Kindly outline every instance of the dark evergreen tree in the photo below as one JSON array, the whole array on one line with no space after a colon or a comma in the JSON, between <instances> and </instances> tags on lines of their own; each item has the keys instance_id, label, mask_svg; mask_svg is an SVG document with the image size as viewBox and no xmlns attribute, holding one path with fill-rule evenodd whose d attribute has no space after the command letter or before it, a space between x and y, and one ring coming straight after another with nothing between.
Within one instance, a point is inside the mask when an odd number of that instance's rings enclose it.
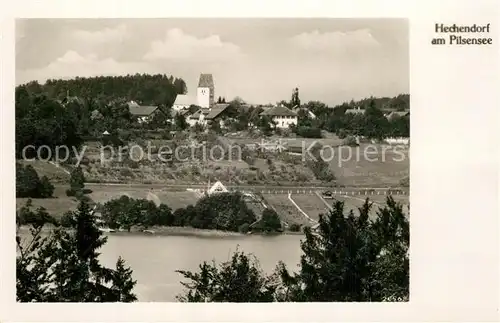
<instances>
[{"instance_id":1,"label":"dark evergreen tree","mask_svg":"<svg viewBox=\"0 0 500 323\"><path fill-rule=\"evenodd\" d=\"M83 190L85 183L85 179L82 168L78 166L71 171L70 176L70 184L71 190L75 191L75 192Z\"/></svg>"},{"instance_id":2,"label":"dark evergreen tree","mask_svg":"<svg viewBox=\"0 0 500 323\"><path fill-rule=\"evenodd\" d=\"M23 302L128 302L136 300L132 290L135 283L132 279L130 269L125 267L123 260L118 260L116 270L104 267L99 262L99 249L106 243L106 239L98 229L95 217L84 200L80 202L77 212L68 215L67 220L72 231L66 231L58 228L52 231L52 234L42 238L41 233L45 223L33 223L31 229L32 239L27 245L23 245L21 239L16 239L18 246L17 269L17 300Z\"/></svg>"},{"instance_id":3,"label":"dark evergreen tree","mask_svg":"<svg viewBox=\"0 0 500 323\"><path fill-rule=\"evenodd\" d=\"M275 289L269 281L269 278L265 277L256 260L241 252L236 252L232 257L231 261L222 264L218 266L214 263L210 264L205 262L199 266L199 272L193 272L180 270L178 271L184 278L190 281L181 283L187 288L187 292L183 295L178 296L178 300L185 302L272 302L274 298Z\"/></svg>"}]
</instances>

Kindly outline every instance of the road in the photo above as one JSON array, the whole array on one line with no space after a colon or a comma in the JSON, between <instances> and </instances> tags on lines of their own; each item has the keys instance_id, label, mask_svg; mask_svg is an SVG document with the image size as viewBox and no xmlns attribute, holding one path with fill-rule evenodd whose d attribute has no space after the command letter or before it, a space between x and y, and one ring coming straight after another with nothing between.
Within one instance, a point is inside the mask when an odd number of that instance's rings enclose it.
<instances>
[{"instance_id":1,"label":"road","mask_svg":"<svg viewBox=\"0 0 500 323\"><path fill-rule=\"evenodd\" d=\"M312 190L317 191L323 191L327 190L334 191L347 191L351 192L366 191L389 191L387 190L395 191L408 192L408 188L394 187L395 188L379 187L338 187L316 186L308 186L288 185L284 186L276 185L225 185L226 188L230 190L271 191L308 191ZM93 187L104 187L111 186L127 188L135 188L154 189L171 190L176 191L181 190L185 190L189 188L196 189L206 189L208 184L166 184L156 183L152 184L130 183L85 183L86 187L91 189ZM69 185L55 184L55 186L62 187L66 187Z\"/></svg>"}]
</instances>

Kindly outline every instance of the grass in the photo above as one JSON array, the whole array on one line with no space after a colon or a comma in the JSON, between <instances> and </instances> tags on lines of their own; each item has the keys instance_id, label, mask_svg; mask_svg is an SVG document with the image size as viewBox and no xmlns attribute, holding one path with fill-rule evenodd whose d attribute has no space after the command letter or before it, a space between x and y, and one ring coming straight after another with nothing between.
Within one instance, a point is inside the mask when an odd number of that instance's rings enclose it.
<instances>
[{"instance_id":1,"label":"grass","mask_svg":"<svg viewBox=\"0 0 500 323\"><path fill-rule=\"evenodd\" d=\"M47 176L50 181L54 183L67 182L69 181L69 174L61 167L63 166L58 167L55 165L48 162L37 160L32 161L20 160L15 161L25 166L30 165L34 168L40 177Z\"/></svg>"},{"instance_id":2,"label":"grass","mask_svg":"<svg viewBox=\"0 0 500 323\"><path fill-rule=\"evenodd\" d=\"M310 225L310 221L294 206L288 198L287 194L263 194L267 205L274 208L280 217L282 221L289 223L296 223L304 225Z\"/></svg>"},{"instance_id":3,"label":"grass","mask_svg":"<svg viewBox=\"0 0 500 323\"><path fill-rule=\"evenodd\" d=\"M292 198L303 211L310 217L315 220L319 220L319 214L323 213L324 214L328 212L329 210L325 204L314 194L292 194Z\"/></svg>"},{"instance_id":4,"label":"grass","mask_svg":"<svg viewBox=\"0 0 500 323\"><path fill-rule=\"evenodd\" d=\"M336 176L339 184L346 186L380 187L399 186L399 182L405 177L409 175L409 163L408 150L404 150L400 148L390 148L386 145L374 145L362 144L358 147L342 147L334 149L334 157L329 163L332 170ZM331 154L329 153L324 155L328 158ZM366 148L369 146L373 148Z\"/></svg>"},{"instance_id":5,"label":"grass","mask_svg":"<svg viewBox=\"0 0 500 323\"><path fill-rule=\"evenodd\" d=\"M65 212L70 211L75 211L78 205L76 198L72 197L61 196L61 197L50 198L44 199L31 199L32 203L32 210L37 210L40 206L46 209L48 213L56 217L62 216ZM25 205L28 199L29 198L16 198L16 209L19 209Z\"/></svg>"},{"instance_id":6,"label":"grass","mask_svg":"<svg viewBox=\"0 0 500 323\"><path fill-rule=\"evenodd\" d=\"M88 196L96 202L104 203L112 199L116 199L124 195L136 199L145 199L150 200L158 204L162 203L168 205L173 210L185 207L192 204L195 204L198 199L194 192L186 191L165 191L160 189L152 190L145 187L129 188L125 187L100 185L94 186L93 184L92 188L93 192Z\"/></svg>"}]
</instances>

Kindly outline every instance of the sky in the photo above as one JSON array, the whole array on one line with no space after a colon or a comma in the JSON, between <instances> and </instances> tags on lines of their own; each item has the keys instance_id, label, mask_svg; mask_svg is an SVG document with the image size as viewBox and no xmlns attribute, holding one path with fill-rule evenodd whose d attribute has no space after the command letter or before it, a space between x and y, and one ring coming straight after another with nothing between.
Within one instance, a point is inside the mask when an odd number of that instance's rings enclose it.
<instances>
[{"instance_id":1,"label":"sky","mask_svg":"<svg viewBox=\"0 0 500 323\"><path fill-rule=\"evenodd\" d=\"M293 88L298 87L301 101L318 100L332 105L373 96L394 96L401 93L409 93L409 26L407 19L341 19L299 18L278 19L246 18L202 19L172 18L150 19L17 19L16 24L16 85L35 80L43 82L48 79L143 73L172 75L184 79L188 88L188 94L194 97L200 73L212 73L215 84L215 97L222 96L229 100L237 96L252 104L274 103L281 100L290 100Z\"/></svg>"}]
</instances>

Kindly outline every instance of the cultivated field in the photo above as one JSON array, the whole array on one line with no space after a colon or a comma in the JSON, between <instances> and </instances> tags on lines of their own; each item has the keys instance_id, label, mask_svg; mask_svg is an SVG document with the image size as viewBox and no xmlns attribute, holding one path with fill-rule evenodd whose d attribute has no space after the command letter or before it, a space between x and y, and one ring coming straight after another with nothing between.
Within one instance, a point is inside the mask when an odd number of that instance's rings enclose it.
<instances>
[{"instance_id":1,"label":"cultivated field","mask_svg":"<svg viewBox=\"0 0 500 323\"><path fill-rule=\"evenodd\" d=\"M302 214L299 211L291 202L288 198L288 194L263 194L267 205L275 209L283 222L290 223L297 223L303 225L311 225L310 221Z\"/></svg>"},{"instance_id":2,"label":"cultivated field","mask_svg":"<svg viewBox=\"0 0 500 323\"><path fill-rule=\"evenodd\" d=\"M313 194L292 194L291 197L295 202L301 209L303 211L311 218L317 221L319 218L319 214L326 214L329 210L325 204L317 195Z\"/></svg>"}]
</instances>

